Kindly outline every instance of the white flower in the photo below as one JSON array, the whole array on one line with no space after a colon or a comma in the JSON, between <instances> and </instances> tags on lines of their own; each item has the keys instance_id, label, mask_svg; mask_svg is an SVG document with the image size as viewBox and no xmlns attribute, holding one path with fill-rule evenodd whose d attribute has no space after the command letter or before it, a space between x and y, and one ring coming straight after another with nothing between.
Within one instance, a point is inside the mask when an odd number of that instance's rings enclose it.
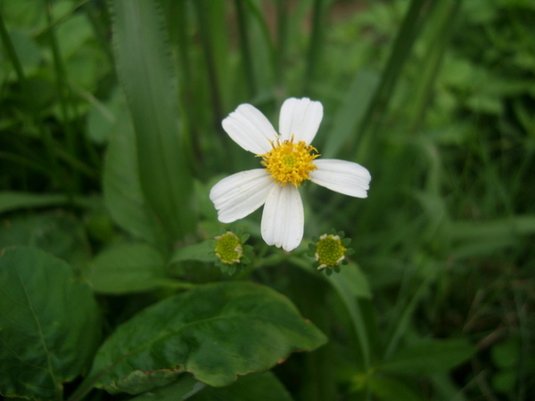
<instances>
[{"instance_id":1,"label":"white flower","mask_svg":"<svg viewBox=\"0 0 535 401\"><path fill-rule=\"evenodd\" d=\"M221 180L210 190L210 198L218 212L218 219L225 224L246 217L264 204L261 226L261 234L267 244L281 247L286 251L291 251L299 245L303 237L304 217L302 200L298 190L299 185L307 179L321 186L352 197L366 198L371 176L367 169L356 163L334 159L316 159L319 155L314 147L310 145L316 134L323 116L323 108L321 103L307 98L289 98L282 105L279 120L279 134L261 112L250 104L243 104L222 121L222 126L229 136L242 148L262 158L262 168L239 172Z\"/></svg>"}]
</instances>

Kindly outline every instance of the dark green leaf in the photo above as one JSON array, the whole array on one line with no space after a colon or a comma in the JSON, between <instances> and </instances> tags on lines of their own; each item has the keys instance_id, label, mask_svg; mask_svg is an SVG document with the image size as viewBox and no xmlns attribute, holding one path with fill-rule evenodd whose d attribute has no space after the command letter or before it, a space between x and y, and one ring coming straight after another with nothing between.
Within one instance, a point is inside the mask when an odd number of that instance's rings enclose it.
<instances>
[{"instance_id":1,"label":"dark green leaf","mask_svg":"<svg viewBox=\"0 0 535 401\"><path fill-rule=\"evenodd\" d=\"M452 339L450 340L433 340L423 341L417 344L403 348L396 353L390 358L382 363L379 368L382 370L408 374L427 374L447 372L470 358L474 354L474 349L465 339Z\"/></svg>"},{"instance_id":2,"label":"dark green leaf","mask_svg":"<svg viewBox=\"0 0 535 401\"><path fill-rule=\"evenodd\" d=\"M124 244L107 249L98 255L91 264L91 283L93 287L97 292L115 294L144 291L156 288L166 278L165 262L163 257L156 249L144 244Z\"/></svg>"},{"instance_id":3,"label":"dark green leaf","mask_svg":"<svg viewBox=\"0 0 535 401\"><path fill-rule=\"evenodd\" d=\"M95 377L96 386L111 392L141 393L172 382L185 372L190 372L200 381L212 386L225 386L236 380L237 376L265 370L284 361L292 351L311 351L326 342L325 336L311 323L302 318L293 304L285 297L267 287L245 282L224 283L205 285L165 300L143 311L117 329L99 350L90 375Z\"/></svg>"},{"instance_id":4,"label":"dark green leaf","mask_svg":"<svg viewBox=\"0 0 535 401\"><path fill-rule=\"evenodd\" d=\"M76 280L71 267L64 262L40 250L24 247L6 249L0 259L0 344L0 364L3 368L0 377L0 393L8 397L16 396L33 399L61 399L62 383L72 380L87 368L98 342L100 329L97 306L89 287L84 283Z\"/></svg>"}]
</instances>

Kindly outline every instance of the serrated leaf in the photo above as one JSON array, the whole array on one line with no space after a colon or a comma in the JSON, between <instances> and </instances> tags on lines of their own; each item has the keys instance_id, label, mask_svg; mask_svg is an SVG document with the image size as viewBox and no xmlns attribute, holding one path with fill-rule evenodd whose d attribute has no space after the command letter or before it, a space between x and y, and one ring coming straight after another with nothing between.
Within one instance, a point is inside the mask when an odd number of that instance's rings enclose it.
<instances>
[{"instance_id":1,"label":"serrated leaf","mask_svg":"<svg viewBox=\"0 0 535 401\"><path fill-rule=\"evenodd\" d=\"M90 280L93 287L97 292L112 294L120 294L150 290L158 287L166 277L166 264L162 255L155 249L145 244L124 244L107 249L99 254L92 262L90 266Z\"/></svg>"},{"instance_id":2,"label":"serrated leaf","mask_svg":"<svg viewBox=\"0 0 535 401\"><path fill-rule=\"evenodd\" d=\"M136 134L136 138L140 181L144 196L166 231L169 245L193 229L195 217L195 206L193 200L193 181L191 172L186 161L187 153L179 131L176 80L164 19L158 2L134 0L110 0L110 11L113 21L113 47L119 80L126 96Z\"/></svg>"},{"instance_id":3,"label":"serrated leaf","mask_svg":"<svg viewBox=\"0 0 535 401\"><path fill-rule=\"evenodd\" d=\"M401 349L391 357L379 366L381 370L407 374L427 374L447 372L470 358L473 354L475 350L465 339L450 339L448 340L427 340Z\"/></svg>"},{"instance_id":4,"label":"serrated leaf","mask_svg":"<svg viewBox=\"0 0 535 401\"><path fill-rule=\"evenodd\" d=\"M211 386L225 386L236 380L237 376L265 370L283 361L294 351L311 351L326 342L325 336L311 323L302 318L293 304L287 298L267 287L247 282L230 282L205 285L162 301L146 309L118 328L98 351L91 374L96 379L96 386L113 393L122 392L137 394L171 383L185 372L192 373L196 379Z\"/></svg>"},{"instance_id":5,"label":"serrated leaf","mask_svg":"<svg viewBox=\"0 0 535 401\"><path fill-rule=\"evenodd\" d=\"M18 397L43 400L61 398L62 384L75 378L87 368L98 343L100 330L97 306L89 287L84 283L76 280L71 267L64 262L40 250L27 247L6 249L0 257L0 346L0 366L5 367L0 376L0 393L7 397Z\"/></svg>"}]
</instances>

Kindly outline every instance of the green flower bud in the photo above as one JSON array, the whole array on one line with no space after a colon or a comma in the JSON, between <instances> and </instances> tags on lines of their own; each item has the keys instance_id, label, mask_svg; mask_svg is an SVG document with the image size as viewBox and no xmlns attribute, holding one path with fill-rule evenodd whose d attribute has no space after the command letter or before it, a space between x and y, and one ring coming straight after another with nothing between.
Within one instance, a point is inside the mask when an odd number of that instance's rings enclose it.
<instances>
[{"instance_id":1,"label":"green flower bud","mask_svg":"<svg viewBox=\"0 0 535 401\"><path fill-rule=\"evenodd\" d=\"M223 234L219 236L215 237L216 242L214 251L220 262L226 265L231 265L238 264L243 256L243 251L242 242L238 236L230 231L228 231Z\"/></svg>"},{"instance_id":2,"label":"green flower bud","mask_svg":"<svg viewBox=\"0 0 535 401\"><path fill-rule=\"evenodd\" d=\"M314 256L319 265L317 270L328 269L333 269L337 270L340 264L344 262L348 253L348 249L346 247L348 241L344 239L339 235L333 234L322 234L319 238L315 245Z\"/></svg>"}]
</instances>

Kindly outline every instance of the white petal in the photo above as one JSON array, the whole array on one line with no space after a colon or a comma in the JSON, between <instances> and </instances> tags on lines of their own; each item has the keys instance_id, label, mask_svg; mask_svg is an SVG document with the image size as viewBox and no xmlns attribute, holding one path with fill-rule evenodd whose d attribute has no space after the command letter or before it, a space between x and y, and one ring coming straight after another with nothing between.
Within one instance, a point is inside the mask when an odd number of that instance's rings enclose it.
<instances>
[{"instance_id":1,"label":"white petal","mask_svg":"<svg viewBox=\"0 0 535 401\"><path fill-rule=\"evenodd\" d=\"M304 217L303 205L299 192L294 186L288 185L284 186L276 185L270 191L266 200L263 212L261 224L261 231L264 241L269 245L274 245L281 248L288 252L298 247L303 237Z\"/></svg>"},{"instance_id":2,"label":"white petal","mask_svg":"<svg viewBox=\"0 0 535 401\"><path fill-rule=\"evenodd\" d=\"M244 149L258 155L263 154L271 150L271 143L277 139L278 135L272 125L268 120L260 111L250 104L241 104L235 111L230 113L228 117L223 120L222 125L227 134L240 146Z\"/></svg>"},{"instance_id":3,"label":"white petal","mask_svg":"<svg viewBox=\"0 0 535 401\"><path fill-rule=\"evenodd\" d=\"M212 188L209 195L218 213L218 220L224 223L229 223L242 218L250 214L264 204L271 188L275 185L270 175L263 169L255 169L240 172L227 177L221 180L216 184Z\"/></svg>"},{"instance_id":4,"label":"white petal","mask_svg":"<svg viewBox=\"0 0 535 401\"><path fill-rule=\"evenodd\" d=\"M311 181L319 185L340 193L350 196L362 198L366 198L371 176L368 170L359 164L347 161L334 159L322 159L313 161L317 168L309 174Z\"/></svg>"},{"instance_id":5,"label":"white petal","mask_svg":"<svg viewBox=\"0 0 535 401\"><path fill-rule=\"evenodd\" d=\"M321 103L317 101L312 101L307 98L298 99L296 98L289 98L282 104L279 120L279 131L283 140L291 139L293 135L294 141L303 141L309 145L315 137L323 116L323 107Z\"/></svg>"}]
</instances>

